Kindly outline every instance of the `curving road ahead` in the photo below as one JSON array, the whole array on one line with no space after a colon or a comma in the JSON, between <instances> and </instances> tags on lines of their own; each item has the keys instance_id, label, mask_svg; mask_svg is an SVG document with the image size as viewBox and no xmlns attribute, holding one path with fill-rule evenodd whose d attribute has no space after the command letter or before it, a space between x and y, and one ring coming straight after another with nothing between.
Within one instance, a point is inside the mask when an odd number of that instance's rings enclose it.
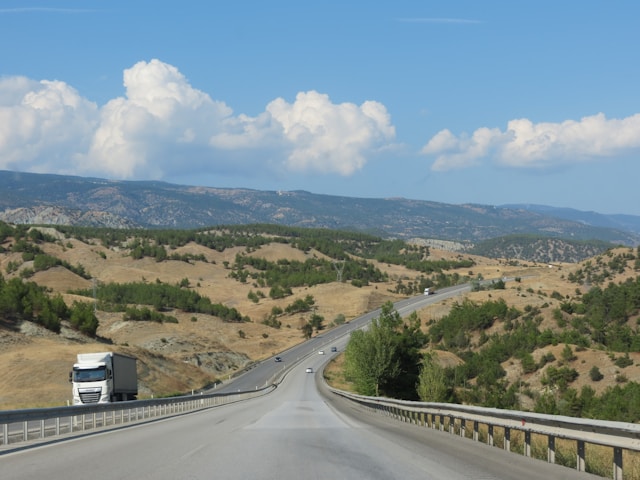
<instances>
[{"instance_id":1,"label":"curving road ahead","mask_svg":"<svg viewBox=\"0 0 640 480\"><path fill-rule=\"evenodd\" d=\"M552 465L427 428L400 423L383 416L369 414L324 390L324 384L316 382L318 373L304 373L308 366L318 372L329 357L315 354L291 370L282 384L272 393L256 399L130 427L118 429L0 455L0 469L3 478L15 480L44 478L63 479L152 479L156 480L195 479L259 479L288 480L311 479L378 479L382 480L443 479L518 479L577 479L598 478L563 467Z\"/></svg>"},{"instance_id":2,"label":"curving road ahead","mask_svg":"<svg viewBox=\"0 0 640 480\"><path fill-rule=\"evenodd\" d=\"M288 350L277 355L282 359L282 363L275 363L272 358L256 365L250 370L231 382L217 387L209 392L220 392L225 393L258 389L270 384L289 367L302 361L313 353L323 349L329 352L331 346L335 346L341 351L347 343L351 332L367 326L373 318L378 318L382 310L378 309L353 319L348 323L337 327L322 335L315 337ZM393 305L395 309L403 318L412 312L430 304L460 295L471 290L471 286L466 284L441 289L436 295L426 296L422 295L400 300Z\"/></svg>"}]
</instances>

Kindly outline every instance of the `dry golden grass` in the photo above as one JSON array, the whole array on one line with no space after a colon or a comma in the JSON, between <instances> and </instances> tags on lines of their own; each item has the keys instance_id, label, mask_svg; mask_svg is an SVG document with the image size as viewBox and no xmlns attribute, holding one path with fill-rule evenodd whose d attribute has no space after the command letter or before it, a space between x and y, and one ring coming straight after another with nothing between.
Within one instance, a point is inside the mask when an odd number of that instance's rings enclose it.
<instances>
[{"instance_id":1,"label":"dry golden grass","mask_svg":"<svg viewBox=\"0 0 640 480\"><path fill-rule=\"evenodd\" d=\"M309 313L281 317L283 327L276 329L261 324L275 305L283 309L298 298L311 295L315 298L316 313L323 316L328 326L340 313L348 320L378 307L388 300L394 301L401 297L388 291L393 285L378 285L361 288L335 283L295 289L293 296L278 300L268 299L268 290L249 284L242 284L230 278L224 262L233 263L236 254L245 251L239 248L228 249L221 253L193 244L180 248L175 252L206 256L208 262L189 263L177 261L157 262L153 259L133 260L127 253L69 239L57 244L43 244L44 251L74 265L81 265L97 279L97 284L148 281L176 284L186 277L191 288L215 302L234 308L253 319L247 323L226 323L209 315L169 312L178 319L178 323L128 322L122 320L122 314L97 311L100 324L97 335L113 343L101 343L65 328L62 335L56 335L30 322L15 325L0 319L0 409L64 405L71 399L68 375L77 353L112 350L131 354L139 359L139 385L141 398L191 391L227 377L248 364L271 356L304 340L300 327L308 320ZM34 274L30 280L61 294L67 303L92 300L85 297L68 294L70 290L91 288L92 282L59 267ZM260 248L255 254L273 261L282 258L303 260L318 252L304 253L287 245L276 243ZM20 254L2 253L0 257L0 271L6 272L9 262L21 263ZM248 298L249 291L260 291L266 296L256 304Z\"/></svg>"},{"instance_id":2,"label":"dry golden grass","mask_svg":"<svg viewBox=\"0 0 640 480\"><path fill-rule=\"evenodd\" d=\"M219 303L235 308L252 319L250 323L227 323L207 315L169 312L178 319L178 323L124 322L120 314L97 311L100 324L97 335L113 343L99 343L67 329L60 335L55 335L28 322L16 326L0 318L0 409L64 404L71 398L68 374L78 352L120 350L139 358L140 397L148 397L188 391L229 376L251 362L265 359L304 340L300 328L309 318L300 314L281 317L282 328L276 329L261 324L275 305L283 309L295 300L311 294L315 299L316 313L323 316L328 326L340 313L348 320L379 307L386 301L402 298L392 292L398 280L414 281L419 275L402 267L384 264L376 265L390 276L390 283L358 288L340 282L295 289L292 297L276 300L268 299L268 290L231 280L225 262L232 264L237 253L246 253L244 248L231 248L220 253L192 243L175 250L179 254L204 255L208 262L156 261L150 258L134 260L124 251L106 248L98 243L86 243L73 239L65 239L57 244L42 244L45 251L73 265L82 265L100 284L112 282L161 282L175 285L186 278L191 288ZM485 278L522 277L522 283L509 282L506 290L470 293L467 297L479 303L489 298L502 298L518 307L548 303L545 322L551 322L550 312L557 303L548 296L554 291L571 296L576 288L565 281L566 274L579 266L563 265L550 268L546 265L524 264L511 267L503 261L474 257L476 263L471 272L458 272L462 275L481 275ZM37 273L30 279L63 296L67 302L89 300L67 293L70 289L91 288L92 283L61 267ZM301 260L322 254L316 252L304 253L285 244L273 243L250 253L272 261L283 258ZM600 352L580 352L577 362L582 378L591 365L597 363L604 374L610 366ZM419 312L424 324L444 316L456 299L444 301ZM518 365L505 365L511 382L521 377L535 389L536 379L522 376ZM21 263L20 253L0 253L0 271L6 272L9 262ZM432 258L459 258L460 254L432 249ZM261 291L266 296L256 304L247 297L250 291ZM630 380L638 380L638 367L632 366L623 371ZM460 360L450 356L447 361L455 362ZM20 274L15 272L4 276L8 278ZM598 387L608 385L604 380Z\"/></svg>"}]
</instances>

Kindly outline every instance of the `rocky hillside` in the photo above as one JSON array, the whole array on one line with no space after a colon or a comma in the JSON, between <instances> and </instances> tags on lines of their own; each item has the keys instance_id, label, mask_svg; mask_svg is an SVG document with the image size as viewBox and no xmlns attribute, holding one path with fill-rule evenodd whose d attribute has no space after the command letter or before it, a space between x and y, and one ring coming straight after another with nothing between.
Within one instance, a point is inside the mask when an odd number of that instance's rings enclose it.
<instances>
[{"instance_id":1,"label":"rocky hillside","mask_svg":"<svg viewBox=\"0 0 640 480\"><path fill-rule=\"evenodd\" d=\"M246 247L233 247L217 250L193 243L176 248L171 253L182 259L159 261L152 257L132 258L132 251L125 244L106 247L97 239L81 240L63 235L52 228L39 228L46 239L36 243L43 257L59 259L60 264L40 271L23 251L14 251L15 238L7 236L0 245L0 269L5 281L20 278L46 288L50 296L61 295L68 305L78 302L94 303L92 297L69 293L83 289L91 292L95 281L98 294L102 285L137 282L175 286L187 282L189 290L234 309L250 320L242 322L229 322L213 315L185 312L176 308L162 313L171 321L127 321L124 313L97 309L99 324L95 337L82 335L65 320L59 334L14 316L0 316L0 408L53 405L61 405L70 399L68 373L77 353L116 350L139 358L140 397L165 395L199 389L225 379L256 361L269 357L304 340L302 328L312 314L323 316L326 327L337 318L347 320L378 307L386 301L403 298L391 290L397 278L416 275L402 267L388 266L389 281L359 287L335 281L311 287L294 287L287 297L273 299L268 296L269 289L232 278L230 268L237 256L247 254ZM275 241L253 251L249 255L275 262L282 260L302 262L326 256L315 250L304 251ZM314 311L283 313L287 306L310 295L315 301ZM271 317L274 308L279 309L278 326L263 321ZM256 299L249 298L252 292L261 295Z\"/></svg>"},{"instance_id":2,"label":"rocky hillside","mask_svg":"<svg viewBox=\"0 0 640 480\"><path fill-rule=\"evenodd\" d=\"M193 241L171 247L164 258L134 254L140 243L134 238L109 244L95 236L78 238L51 228L36 228L21 239L41 250L31 258L28 248L15 237L5 236L0 245L0 270L6 283L20 278L44 287L50 296L60 295L69 306L78 301L93 304L92 291L94 284L99 298L101 288L114 283L178 286L240 312L245 321L227 321L215 315L163 308L164 321L127 321L126 312L97 308L99 324L95 337L81 334L66 320L57 334L16 315L0 316L0 409L61 405L70 400L68 373L77 353L116 350L139 358L140 394L143 398L199 389L225 379L252 363L272 356L304 340L304 328L316 315L322 318L326 329L420 290L423 281L444 281L448 278L511 278L505 289L469 293L468 298L475 302L500 297L523 311L539 310L541 324L555 329L554 310L584 287L585 272L592 283L618 282L633 275L635 251L624 248L578 264L554 264L492 259L435 249L417 250L426 256L420 265L448 265L450 269L427 274L396 262L375 260L366 256L365 241L355 238L363 257L350 256L371 272L377 269L384 274L367 283L348 280L353 273L344 272L344 281L333 280L293 287L289 295L272 297L268 287L262 283L259 266L263 264L284 265L321 264L323 259L331 260L320 242L315 249L304 243L286 242L274 236L273 241L261 244L212 248ZM599 390L615 384L622 372L628 381L640 381L640 358L632 354L634 364L620 371L613 358L598 350L584 349L577 353L578 382L589 382L586 372L596 364L607 377L596 385ZM529 389L542 388L542 371L524 375L516 358L504 364L510 382L524 381ZM444 316L459 299L446 300L419 313L425 328ZM313 309L290 308L312 297ZM261 260L257 263L247 262L247 257ZM559 362L562 357L549 346ZM47 258L46 268L37 267ZM495 324L494 329L504 329L504 325ZM535 358L549 352L539 351ZM241 237L259 239L259 235ZM471 341L482 345L477 337ZM338 243L346 246L347 238Z\"/></svg>"}]
</instances>

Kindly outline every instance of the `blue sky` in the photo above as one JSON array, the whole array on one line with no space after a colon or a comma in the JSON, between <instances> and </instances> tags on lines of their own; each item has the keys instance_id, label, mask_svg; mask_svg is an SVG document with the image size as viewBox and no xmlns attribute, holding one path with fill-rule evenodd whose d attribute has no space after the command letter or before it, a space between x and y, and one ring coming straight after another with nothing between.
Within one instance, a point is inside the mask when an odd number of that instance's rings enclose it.
<instances>
[{"instance_id":1,"label":"blue sky","mask_svg":"<svg viewBox=\"0 0 640 480\"><path fill-rule=\"evenodd\" d=\"M604 1L392 1L203 1L0 0L0 169L132 180L161 180L173 183L268 190L306 190L316 193L370 198L399 197L458 204L533 203L601 212L640 215L640 28L640 3L634 0Z\"/></svg>"}]
</instances>

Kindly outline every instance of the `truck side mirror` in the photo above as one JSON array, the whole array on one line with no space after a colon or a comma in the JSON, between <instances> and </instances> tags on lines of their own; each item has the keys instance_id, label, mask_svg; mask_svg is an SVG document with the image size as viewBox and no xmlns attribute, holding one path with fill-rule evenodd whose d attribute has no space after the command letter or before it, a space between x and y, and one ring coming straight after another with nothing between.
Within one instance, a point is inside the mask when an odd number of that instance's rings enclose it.
<instances>
[{"instance_id":1,"label":"truck side mirror","mask_svg":"<svg viewBox=\"0 0 640 480\"><path fill-rule=\"evenodd\" d=\"M72 381L73 372L71 370L69 373L69 382L73 382Z\"/></svg>"}]
</instances>

